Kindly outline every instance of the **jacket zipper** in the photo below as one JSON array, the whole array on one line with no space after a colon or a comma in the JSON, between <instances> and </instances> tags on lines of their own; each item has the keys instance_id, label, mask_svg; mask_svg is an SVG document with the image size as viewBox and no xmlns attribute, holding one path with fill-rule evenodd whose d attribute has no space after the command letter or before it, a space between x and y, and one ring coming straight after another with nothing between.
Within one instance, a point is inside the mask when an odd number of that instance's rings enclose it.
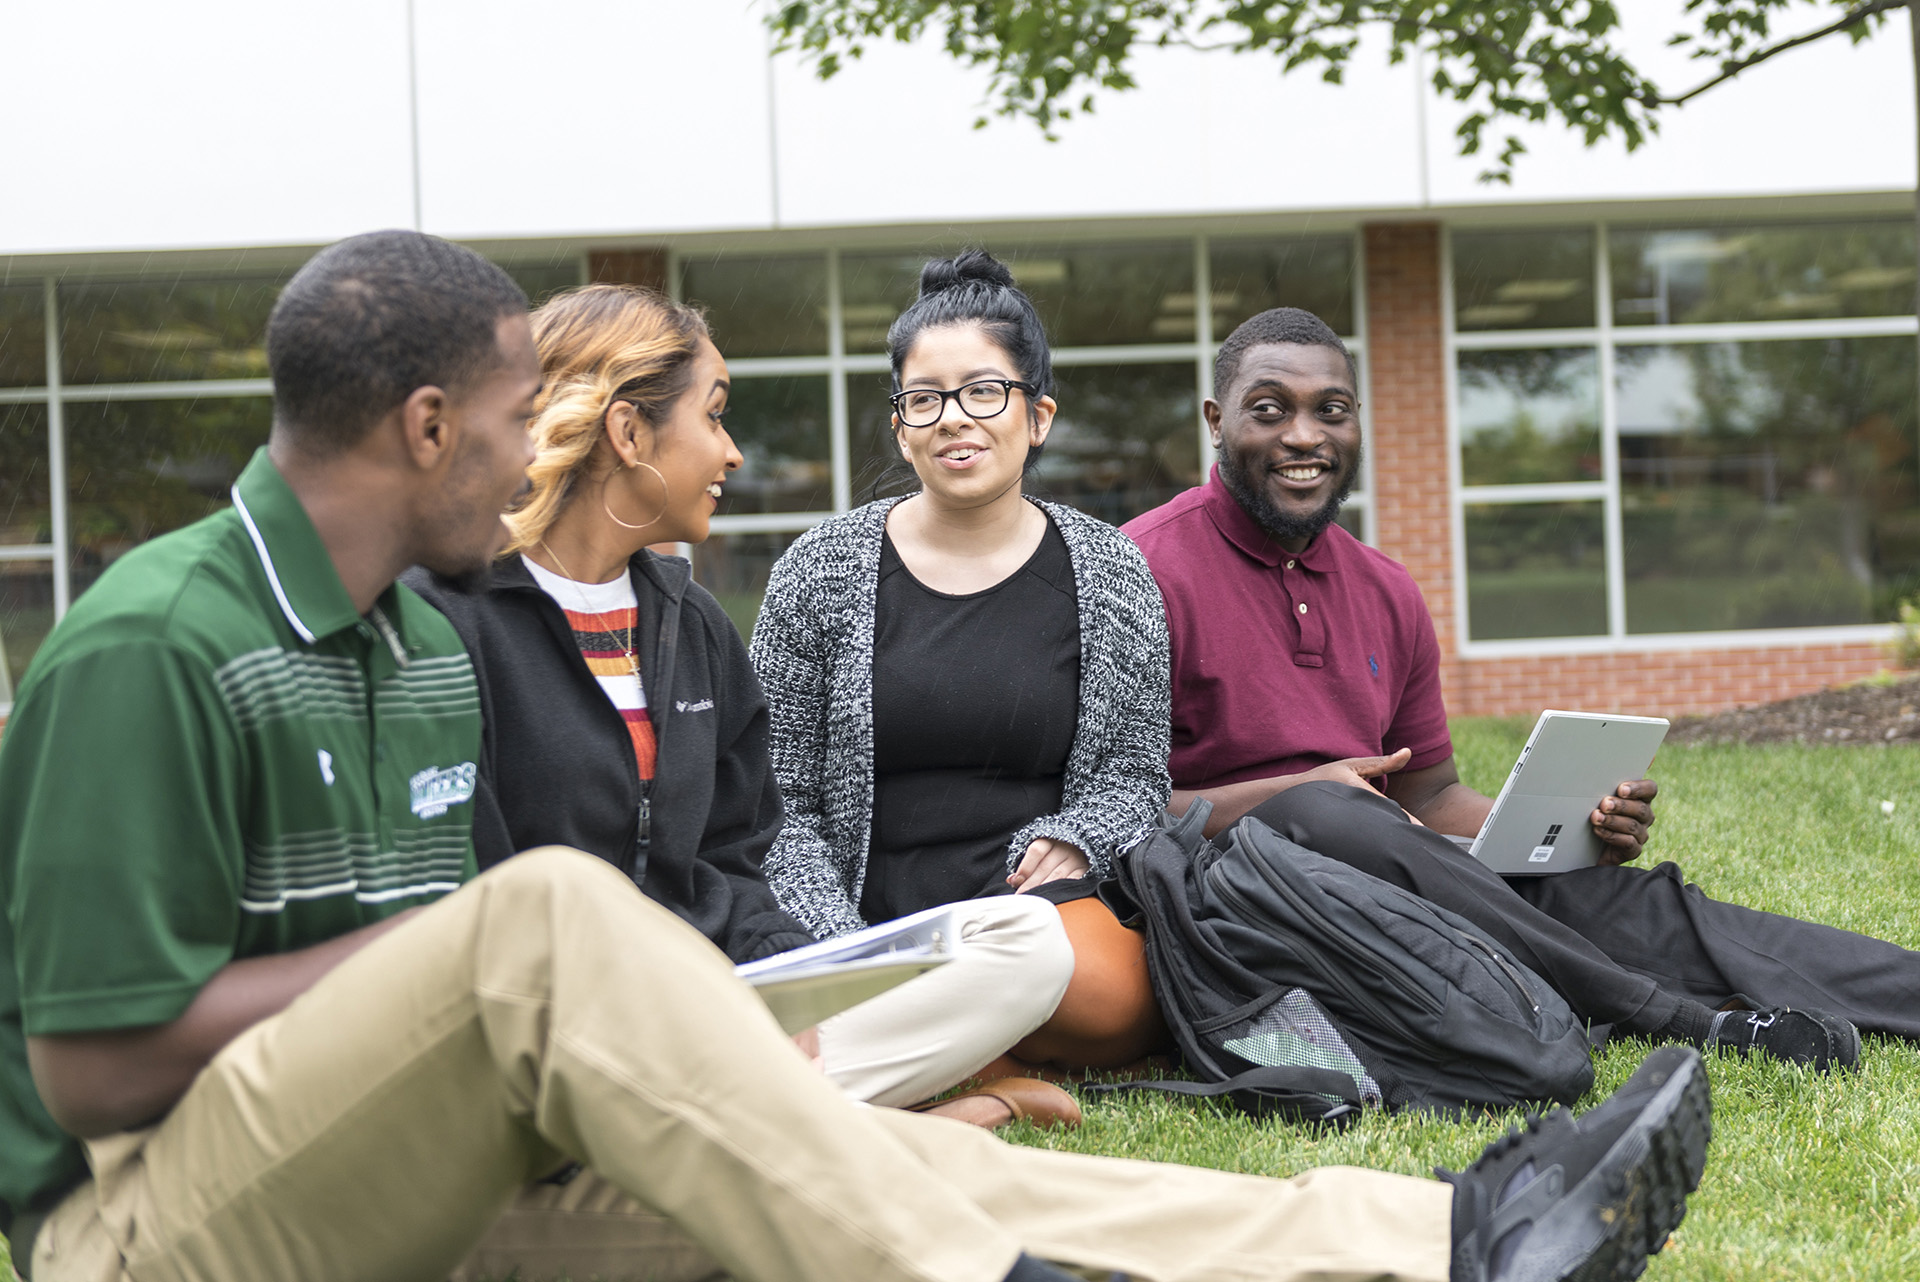
<instances>
[{"instance_id":1,"label":"jacket zipper","mask_svg":"<svg viewBox=\"0 0 1920 1282\"><path fill-rule=\"evenodd\" d=\"M647 671L651 673L651 682L643 676L643 687L647 692L647 704L655 735L656 779L639 783L637 802L635 838L629 873L638 881L644 878L650 848L651 826L651 792L658 781L659 763L665 760L665 732L672 702L681 597L662 586L659 591L662 607L653 660Z\"/></svg>"},{"instance_id":2,"label":"jacket zipper","mask_svg":"<svg viewBox=\"0 0 1920 1282\"><path fill-rule=\"evenodd\" d=\"M1541 1013L1540 1006L1532 999L1528 988L1518 970L1491 945L1486 941L1472 934L1467 934L1463 936L1467 943L1483 951L1511 980L1521 1000L1529 1006L1533 1014L1537 1016Z\"/></svg>"}]
</instances>

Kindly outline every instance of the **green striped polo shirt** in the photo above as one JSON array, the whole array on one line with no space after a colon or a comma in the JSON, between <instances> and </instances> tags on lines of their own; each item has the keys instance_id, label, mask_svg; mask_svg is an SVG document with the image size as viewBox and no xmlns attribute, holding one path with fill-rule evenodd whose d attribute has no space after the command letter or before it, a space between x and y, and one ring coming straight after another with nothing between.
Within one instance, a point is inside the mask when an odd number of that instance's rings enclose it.
<instances>
[{"instance_id":1,"label":"green striped polo shirt","mask_svg":"<svg viewBox=\"0 0 1920 1282\"><path fill-rule=\"evenodd\" d=\"M450 892L474 873L469 821L480 737L479 699L472 666L452 626L408 588L392 585L363 618L355 609L303 507L262 449L236 482L232 508L141 546L120 559L74 606L33 660L0 743L0 1158L0 1232L25 1213L37 1217L86 1174L81 1150L47 1115L28 1075L26 1036L153 1025L179 1017L211 976L229 961L308 947Z\"/></svg>"}]
</instances>

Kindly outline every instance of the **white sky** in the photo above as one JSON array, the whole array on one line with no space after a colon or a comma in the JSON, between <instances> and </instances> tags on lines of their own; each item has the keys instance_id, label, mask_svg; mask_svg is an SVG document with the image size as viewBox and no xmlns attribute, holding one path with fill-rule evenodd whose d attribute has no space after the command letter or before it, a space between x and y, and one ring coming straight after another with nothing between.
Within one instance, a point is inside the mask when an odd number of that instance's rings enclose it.
<instances>
[{"instance_id":1,"label":"white sky","mask_svg":"<svg viewBox=\"0 0 1920 1282\"><path fill-rule=\"evenodd\" d=\"M1139 90L1103 97L1095 117L1068 123L1054 145L1023 121L971 129L987 81L929 46L881 46L826 85L790 58L768 67L766 35L749 0L416 0L419 210L425 229L458 237L606 237L782 227L1323 210L1340 219L1499 203L1910 190L1916 181L1913 79L1904 14L1863 48L1836 41L1797 51L1671 116L1662 137L1630 157L1615 143L1588 150L1563 130L1534 129L1513 189L1476 184L1481 163L1452 154L1458 107L1422 95L1415 67L1388 68L1377 42L1361 50L1344 87L1299 72L1283 79L1265 57L1147 51L1138 64ZM131 0L0 1L0 175L0 254L317 243L372 227L413 224L416 186L405 0L342 0L302 7L210 0L161 5ZM1659 43L1680 0L1625 0L1632 46L1663 66ZM940 165L950 177L909 191L902 166ZM1676 87L1696 72L1681 66L1667 78Z\"/></svg>"}]
</instances>

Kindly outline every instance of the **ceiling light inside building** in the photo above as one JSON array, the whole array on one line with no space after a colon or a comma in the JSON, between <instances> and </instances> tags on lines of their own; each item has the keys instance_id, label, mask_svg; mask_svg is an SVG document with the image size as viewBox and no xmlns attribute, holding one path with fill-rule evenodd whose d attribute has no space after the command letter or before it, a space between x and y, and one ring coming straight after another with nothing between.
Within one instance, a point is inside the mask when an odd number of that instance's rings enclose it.
<instances>
[{"instance_id":1,"label":"ceiling light inside building","mask_svg":"<svg viewBox=\"0 0 1920 1282\"><path fill-rule=\"evenodd\" d=\"M1580 291L1586 283L1579 279L1522 279L1509 281L1499 287L1495 295L1500 301L1509 303L1555 301L1568 298Z\"/></svg>"}]
</instances>

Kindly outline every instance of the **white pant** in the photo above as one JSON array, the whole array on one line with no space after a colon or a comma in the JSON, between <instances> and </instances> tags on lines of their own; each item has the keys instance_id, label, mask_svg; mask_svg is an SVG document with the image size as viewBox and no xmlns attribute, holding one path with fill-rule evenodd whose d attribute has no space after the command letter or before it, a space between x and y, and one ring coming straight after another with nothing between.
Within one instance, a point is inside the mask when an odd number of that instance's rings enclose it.
<instances>
[{"instance_id":1,"label":"white pant","mask_svg":"<svg viewBox=\"0 0 1920 1282\"><path fill-rule=\"evenodd\" d=\"M959 1082L1027 1036L1053 1015L1073 975L1074 954L1056 909L1050 902L1027 895L1004 895L959 904L961 945L954 960L827 1020L818 1028L826 1075L852 1097L885 1106L902 1106L922 1101Z\"/></svg>"}]
</instances>

